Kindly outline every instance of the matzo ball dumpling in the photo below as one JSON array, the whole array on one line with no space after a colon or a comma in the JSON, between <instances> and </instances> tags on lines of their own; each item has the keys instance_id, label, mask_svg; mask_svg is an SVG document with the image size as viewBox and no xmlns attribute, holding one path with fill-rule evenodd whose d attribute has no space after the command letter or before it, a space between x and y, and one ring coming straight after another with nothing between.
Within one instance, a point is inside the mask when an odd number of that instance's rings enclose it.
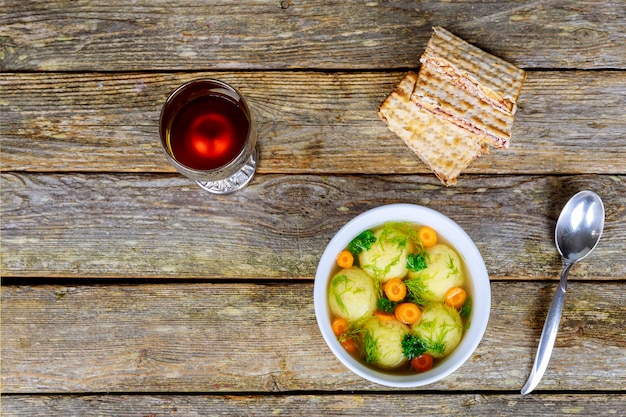
<instances>
[{"instance_id":1,"label":"matzo ball dumpling","mask_svg":"<svg viewBox=\"0 0 626 417\"><path fill-rule=\"evenodd\" d=\"M371 315L375 312L378 299L378 293L376 284L373 278L358 267L353 267L341 270L331 279L328 295L328 301L331 312L334 316L343 318L350 322L355 321L366 316Z\"/></svg>"},{"instance_id":2,"label":"matzo ball dumpling","mask_svg":"<svg viewBox=\"0 0 626 417\"><path fill-rule=\"evenodd\" d=\"M455 309L442 303L437 302L427 305L423 311L419 322L411 326L412 333L416 336L425 341L426 353L430 354L435 358L441 358L447 356L460 343L464 329L462 319L458 311Z\"/></svg>"},{"instance_id":3,"label":"matzo ball dumpling","mask_svg":"<svg viewBox=\"0 0 626 417\"><path fill-rule=\"evenodd\" d=\"M409 230L400 223L388 223L375 230L374 233L376 240L369 249L362 251L358 256L359 264L363 270L379 281L383 283L393 278L403 278L408 274L407 263L408 255L414 251L414 245L410 236L404 229Z\"/></svg>"},{"instance_id":4,"label":"matzo ball dumpling","mask_svg":"<svg viewBox=\"0 0 626 417\"><path fill-rule=\"evenodd\" d=\"M364 324L362 331L362 342L365 353L365 361L384 369L394 369L408 362L408 360L404 355L402 347L402 341L405 335L409 334L409 327L402 323L396 320L383 321L376 317L373 317Z\"/></svg>"},{"instance_id":5,"label":"matzo ball dumpling","mask_svg":"<svg viewBox=\"0 0 626 417\"><path fill-rule=\"evenodd\" d=\"M416 272L410 271L408 277L411 280L415 279L420 281L421 294L419 294L419 298L427 301L443 301L448 290L453 287L462 287L464 284L464 277L462 264L459 256L454 249L446 244L439 243L426 250L428 259L426 268Z\"/></svg>"}]
</instances>

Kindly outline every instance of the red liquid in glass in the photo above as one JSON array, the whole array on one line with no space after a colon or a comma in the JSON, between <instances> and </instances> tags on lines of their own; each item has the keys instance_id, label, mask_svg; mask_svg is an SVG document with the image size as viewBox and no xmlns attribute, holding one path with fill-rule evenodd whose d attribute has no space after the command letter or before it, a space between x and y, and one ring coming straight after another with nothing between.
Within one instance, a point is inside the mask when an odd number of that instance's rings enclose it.
<instances>
[{"instance_id":1,"label":"red liquid in glass","mask_svg":"<svg viewBox=\"0 0 626 417\"><path fill-rule=\"evenodd\" d=\"M183 106L172 122L169 135L172 154L178 162L190 168L198 170L210 170L218 168L227 164L239 155L245 144L249 127L249 122L243 110L235 103L225 98L217 96L208 96L196 99Z\"/></svg>"}]
</instances>

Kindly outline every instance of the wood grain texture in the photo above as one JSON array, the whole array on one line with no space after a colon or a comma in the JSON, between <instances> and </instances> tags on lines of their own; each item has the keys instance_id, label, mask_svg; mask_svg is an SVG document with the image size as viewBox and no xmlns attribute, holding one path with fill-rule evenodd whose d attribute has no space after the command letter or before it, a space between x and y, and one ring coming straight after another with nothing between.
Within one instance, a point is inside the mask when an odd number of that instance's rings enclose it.
<instances>
[{"instance_id":1,"label":"wood grain texture","mask_svg":"<svg viewBox=\"0 0 626 417\"><path fill-rule=\"evenodd\" d=\"M412 203L434 208L454 219L476 242L492 277L507 279L557 279L561 264L553 240L555 221L566 200L578 190L593 189L602 197L606 206L606 224L602 240L593 255L572 269L571 279L626 279L626 178L622 176L567 176L563 177L507 176L465 176L455 188L444 189L434 176L372 176L260 175L243 191L227 196L209 195L191 181L179 175L39 174L3 173L1 177L2 215L2 277L237 278L312 278L326 243L347 221L368 209L391 203Z\"/></svg>"},{"instance_id":2,"label":"wood grain texture","mask_svg":"<svg viewBox=\"0 0 626 417\"><path fill-rule=\"evenodd\" d=\"M315 320L312 283L266 285L226 284L192 284L77 286L9 286L2 289L2 393L107 392L248 392L386 390L353 374L334 357L322 338ZM572 282L568 291L555 350L538 390L618 391L626 389L626 335L623 330L623 317L626 312L626 298L621 283L586 283ZM418 390L519 390L528 376L545 317L556 283L492 282L492 310L489 325L482 342L467 363L448 378Z\"/></svg>"},{"instance_id":3,"label":"wood grain texture","mask_svg":"<svg viewBox=\"0 0 626 417\"><path fill-rule=\"evenodd\" d=\"M540 2L514 1L415 2L411 1L365 2L356 0L283 2L276 0L237 2L176 0L164 2L142 1L76 2L67 0L37 1L6 0L0 20L1 55L0 66L1 71L122 71L210 69L271 69L304 68L340 69L407 68L416 64L431 33L432 26L444 26L459 36L494 54L525 68L626 68L624 45L626 41L626 5L619 0L587 1L548 0Z\"/></svg>"},{"instance_id":4,"label":"wood grain texture","mask_svg":"<svg viewBox=\"0 0 626 417\"><path fill-rule=\"evenodd\" d=\"M626 259L626 2L618 0L466 1L254 0L135 0L131 1L5 0L0 2L0 133L1 415L6 416L264 416L268 415L521 416L625 415L626 395L626 335L624 331ZM443 381L417 390L390 390L356 377L336 360L320 336L313 309L313 277L324 246L344 223L368 209L390 203L413 203L435 208L455 220L473 238L486 261L492 284L492 312L485 337L468 362ZM446 189L379 119L376 108L407 71L417 69L433 25L441 25L466 40L528 71L513 129L512 148L476 159L452 188ZM211 196L169 167L158 142L158 117L168 93L187 80L218 77L241 89L259 120L259 173L247 189L229 196ZM537 392L527 397L518 394L528 375L561 266L553 241L554 223L567 198L581 189L593 189L605 200L606 228L596 252L573 268L554 354Z\"/></svg>"},{"instance_id":5,"label":"wood grain texture","mask_svg":"<svg viewBox=\"0 0 626 417\"><path fill-rule=\"evenodd\" d=\"M69 74L6 74L0 80L1 95L0 108L2 170L116 172L175 172L167 162L159 143L158 121L161 107L170 92L180 84L194 78L218 77L238 87L247 98L258 119L260 160L259 173L343 173L354 174L425 173L429 170L380 119L377 113L378 107L403 76L405 72L322 73L318 72L195 72L191 73ZM465 173L502 174L575 174L583 173L626 174L626 151L624 127L626 123L626 79L620 71L575 72L530 72L524 85L514 123L511 147L505 151L495 151L472 162Z\"/></svg>"},{"instance_id":6,"label":"wood grain texture","mask_svg":"<svg viewBox=\"0 0 626 417\"><path fill-rule=\"evenodd\" d=\"M626 395L616 394L605 395L591 394L536 394L527 397L497 394L454 394L444 395L421 393L381 394L357 393L359 394L271 396L247 395L152 396L108 395L67 396L15 396L3 397L2 410L5 417L29 416L34 417L100 415L113 415L121 417L201 417L221 415L230 417L273 416L313 417L320 416L365 416L388 415L400 417L429 416L433 417L472 416L496 416L506 417L529 416L547 417L560 416L604 416L619 415L624 409Z\"/></svg>"}]
</instances>

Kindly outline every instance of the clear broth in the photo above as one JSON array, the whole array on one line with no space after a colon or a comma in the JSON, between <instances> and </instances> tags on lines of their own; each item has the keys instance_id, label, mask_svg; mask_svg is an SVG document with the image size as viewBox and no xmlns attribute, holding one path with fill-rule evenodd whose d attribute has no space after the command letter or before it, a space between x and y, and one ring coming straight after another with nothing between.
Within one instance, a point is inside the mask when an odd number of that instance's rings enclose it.
<instances>
[{"instance_id":1,"label":"clear broth","mask_svg":"<svg viewBox=\"0 0 626 417\"><path fill-rule=\"evenodd\" d=\"M473 288L471 276L468 269L466 260L451 242L441 236L435 228L437 235L437 243L446 244L456 252L461 260L462 264L462 273L465 278L464 285L461 287L466 291L469 302L473 302L474 298ZM414 375L419 372L412 369L410 363L394 369L384 369L365 361L361 352L350 353L353 357L366 366L381 372L397 375ZM471 323L471 311L468 318L463 319L463 333L460 344L465 336ZM342 268L338 266L336 262L331 272L329 283L329 287L327 290L327 296L330 292L330 283L332 279ZM432 370L440 364L446 361L447 358L455 351L458 346L443 358L435 358ZM411 222L394 222L397 223L407 223L416 231L420 227L425 225ZM375 231L385 226L382 224L369 229ZM329 310L329 315L331 322L336 318ZM356 255L354 261L354 266L359 266L358 259ZM347 250L347 245L344 249Z\"/></svg>"}]
</instances>

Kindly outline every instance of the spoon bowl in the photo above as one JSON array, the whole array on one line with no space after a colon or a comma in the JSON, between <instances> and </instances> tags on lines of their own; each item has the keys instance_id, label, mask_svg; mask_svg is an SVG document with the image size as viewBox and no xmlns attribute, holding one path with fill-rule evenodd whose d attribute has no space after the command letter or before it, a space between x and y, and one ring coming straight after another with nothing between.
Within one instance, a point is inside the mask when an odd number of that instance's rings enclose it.
<instances>
[{"instance_id":1,"label":"spoon bowl","mask_svg":"<svg viewBox=\"0 0 626 417\"><path fill-rule=\"evenodd\" d=\"M581 191L573 196L566 204L558 218L555 233L555 242L562 259L563 267L559 283L549 310L540 339L535 361L528 380L520 393L527 394L534 390L540 381L547 367L551 355L558 330L567 284L567 277L572 266L577 262L589 255L599 242L604 226L604 220L605 216L603 203L598 195L591 191Z\"/></svg>"},{"instance_id":2,"label":"spoon bowl","mask_svg":"<svg viewBox=\"0 0 626 417\"><path fill-rule=\"evenodd\" d=\"M558 219L555 231L555 240L558 251L564 259L571 262L576 262L581 260L590 254L599 241L601 236L604 225L604 209L602 201L598 195L590 191L582 191L571 198L563 209Z\"/></svg>"}]
</instances>

